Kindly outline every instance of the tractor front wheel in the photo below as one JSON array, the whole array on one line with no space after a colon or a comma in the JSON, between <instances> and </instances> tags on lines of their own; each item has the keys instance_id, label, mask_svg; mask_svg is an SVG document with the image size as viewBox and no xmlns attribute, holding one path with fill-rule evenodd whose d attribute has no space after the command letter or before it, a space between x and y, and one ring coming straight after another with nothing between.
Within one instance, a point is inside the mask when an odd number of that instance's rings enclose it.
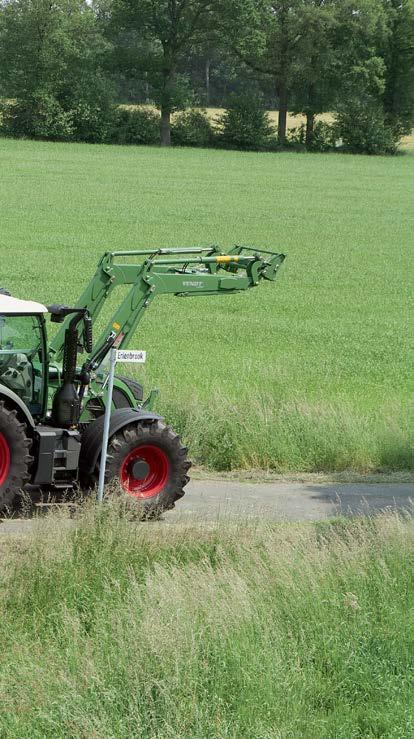
<instances>
[{"instance_id":1,"label":"tractor front wheel","mask_svg":"<svg viewBox=\"0 0 414 739\"><path fill-rule=\"evenodd\" d=\"M4 510L13 506L29 479L29 467L33 459L30 455L31 440L27 437L25 424L19 421L16 410L7 408L2 400L0 403L0 510Z\"/></svg>"},{"instance_id":2,"label":"tractor front wheel","mask_svg":"<svg viewBox=\"0 0 414 739\"><path fill-rule=\"evenodd\" d=\"M133 423L120 430L109 440L105 480L107 484L113 481L118 482L120 489L138 503L143 518L155 517L165 511L173 508L176 501L184 495L184 488L189 480L187 473L191 465L187 457L187 450L182 444L179 436L169 427L159 421Z\"/></svg>"}]
</instances>

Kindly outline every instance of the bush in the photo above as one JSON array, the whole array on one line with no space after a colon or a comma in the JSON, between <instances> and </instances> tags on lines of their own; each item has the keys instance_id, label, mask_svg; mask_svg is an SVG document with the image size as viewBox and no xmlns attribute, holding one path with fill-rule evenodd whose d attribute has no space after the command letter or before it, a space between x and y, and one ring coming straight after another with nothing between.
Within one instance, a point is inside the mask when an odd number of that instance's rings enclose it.
<instances>
[{"instance_id":1,"label":"bush","mask_svg":"<svg viewBox=\"0 0 414 739\"><path fill-rule=\"evenodd\" d=\"M111 142L118 144L137 144L154 145L160 143L160 118L159 113L152 109L144 107L126 108L118 108L116 113L111 134Z\"/></svg>"},{"instance_id":2,"label":"bush","mask_svg":"<svg viewBox=\"0 0 414 739\"><path fill-rule=\"evenodd\" d=\"M73 120L73 140L91 143L103 143L108 141L113 122L114 114L114 110L112 106L92 104L85 102L81 102L72 110Z\"/></svg>"},{"instance_id":3,"label":"bush","mask_svg":"<svg viewBox=\"0 0 414 739\"><path fill-rule=\"evenodd\" d=\"M300 150L305 150L305 135L306 131L305 126L302 122L298 127L294 127L287 130L286 135L286 143L287 147L291 147Z\"/></svg>"},{"instance_id":4,"label":"bush","mask_svg":"<svg viewBox=\"0 0 414 739\"><path fill-rule=\"evenodd\" d=\"M196 109L191 109L178 115L173 122L171 131L173 144L181 146L208 147L212 142L213 136L213 132L211 124L206 113Z\"/></svg>"},{"instance_id":5,"label":"bush","mask_svg":"<svg viewBox=\"0 0 414 739\"><path fill-rule=\"evenodd\" d=\"M40 92L21 101L4 103L1 108L1 133L6 136L21 137L59 141L83 141L91 143L99 143L107 141L113 118L113 108L104 97L101 103L82 100L65 110L61 104L52 94Z\"/></svg>"},{"instance_id":6,"label":"bush","mask_svg":"<svg viewBox=\"0 0 414 739\"><path fill-rule=\"evenodd\" d=\"M311 147L306 147L306 127L303 123L298 127L290 129L287 133L287 140L288 146L302 150L306 149L316 152L326 152L335 149L336 130L334 126L322 121L318 121L314 127L312 143Z\"/></svg>"},{"instance_id":7,"label":"bush","mask_svg":"<svg viewBox=\"0 0 414 739\"><path fill-rule=\"evenodd\" d=\"M311 148L312 151L323 152L329 151L335 148L336 134L336 130L334 126L323 121L319 121L314 125L314 130Z\"/></svg>"},{"instance_id":8,"label":"bush","mask_svg":"<svg viewBox=\"0 0 414 739\"><path fill-rule=\"evenodd\" d=\"M93 83L80 81L76 88L72 89L72 96L70 106L72 110L74 133L73 140L94 143L108 142L117 108L113 105L113 89L112 84L97 72L94 77Z\"/></svg>"},{"instance_id":9,"label":"bush","mask_svg":"<svg viewBox=\"0 0 414 739\"><path fill-rule=\"evenodd\" d=\"M262 99L248 94L232 95L228 110L218 119L219 129L218 141L223 145L232 148L251 150L265 150L271 148L273 143L272 138L274 131L270 124L268 116L263 108Z\"/></svg>"},{"instance_id":10,"label":"bush","mask_svg":"<svg viewBox=\"0 0 414 739\"><path fill-rule=\"evenodd\" d=\"M1 110L2 115L1 128L1 133L6 136L67 141L71 140L74 132L72 111L64 111L62 107L54 97L47 93L40 92L19 101L10 103L3 103Z\"/></svg>"},{"instance_id":11,"label":"bush","mask_svg":"<svg viewBox=\"0 0 414 739\"><path fill-rule=\"evenodd\" d=\"M380 107L371 107L367 108L360 105L354 105L337 113L335 130L338 138L342 139L344 149L352 153L381 154L395 154L397 150L398 137L393 129L385 123L383 111Z\"/></svg>"}]
</instances>

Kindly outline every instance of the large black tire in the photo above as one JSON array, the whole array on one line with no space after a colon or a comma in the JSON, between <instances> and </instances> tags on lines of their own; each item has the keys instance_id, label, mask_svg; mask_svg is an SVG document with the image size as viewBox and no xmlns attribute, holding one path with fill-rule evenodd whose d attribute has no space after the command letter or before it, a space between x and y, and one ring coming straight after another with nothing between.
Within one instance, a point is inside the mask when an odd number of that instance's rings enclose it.
<instances>
[{"instance_id":1,"label":"large black tire","mask_svg":"<svg viewBox=\"0 0 414 739\"><path fill-rule=\"evenodd\" d=\"M30 454L31 441L27 434L27 428L25 424L19 421L16 410L7 408L2 400L0 403L0 511L14 507L30 477L29 469L33 459Z\"/></svg>"},{"instance_id":2,"label":"large black tire","mask_svg":"<svg viewBox=\"0 0 414 739\"><path fill-rule=\"evenodd\" d=\"M192 464L187 457L187 448L182 445L180 438L172 429L160 421L156 420L129 424L111 437L109 443L105 479L106 484L117 481L117 488L127 494L130 499L138 504L139 515L143 518L153 518L158 516L164 511L174 508L175 502L184 495L184 488L189 480L187 473ZM134 478L137 464L140 478ZM95 472L95 481L99 475L99 464Z\"/></svg>"}]
</instances>

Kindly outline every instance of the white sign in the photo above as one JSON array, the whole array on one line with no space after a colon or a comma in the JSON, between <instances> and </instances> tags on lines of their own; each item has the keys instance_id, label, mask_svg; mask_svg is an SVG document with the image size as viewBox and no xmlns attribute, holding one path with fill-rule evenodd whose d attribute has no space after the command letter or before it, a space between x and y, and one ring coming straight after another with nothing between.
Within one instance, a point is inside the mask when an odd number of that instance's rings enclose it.
<instances>
[{"instance_id":1,"label":"white sign","mask_svg":"<svg viewBox=\"0 0 414 739\"><path fill-rule=\"evenodd\" d=\"M142 350L116 350L116 362L137 363L145 363L146 359L146 351Z\"/></svg>"}]
</instances>

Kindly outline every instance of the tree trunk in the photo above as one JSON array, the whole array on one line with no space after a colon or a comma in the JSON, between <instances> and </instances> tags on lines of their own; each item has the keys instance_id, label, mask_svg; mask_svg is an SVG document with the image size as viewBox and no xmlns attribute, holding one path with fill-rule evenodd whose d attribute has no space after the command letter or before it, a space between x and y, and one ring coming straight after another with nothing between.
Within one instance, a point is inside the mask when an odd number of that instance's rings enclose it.
<instances>
[{"instance_id":1,"label":"tree trunk","mask_svg":"<svg viewBox=\"0 0 414 739\"><path fill-rule=\"evenodd\" d=\"M210 104L210 67L211 63L209 59L207 59L205 63L205 78L206 100L206 106L208 107Z\"/></svg>"},{"instance_id":2,"label":"tree trunk","mask_svg":"<svg viewBox=\"0 0 414 739\"><path fill-rule=\"evenodd\" d=\"M279 89L279 104L278 127L278 140L280 145L284 146L286 142L287 119L288 107L288 95L287 90L284 86Z\"/></svg>"},{"instance_id":3,"label":"tree trunk","mask_svg":"<svg viewBox=\"0 0 414 739\"><path fill-rule=\"evenodd\" d=\"M306 131L305 140L306 148L311 149L313 144L314 134L315 117L314 113L308 112L306 114Z\"/></svg>"},{"instance_id":4,"label":"tree trunk","mask_svg":"<svg viewBox=\"0 0 414 739\"><path fill-rule=\"evenodd\" d=\"M165 146L169 147L171 144L171 114L174 107L174 100L175 68L171 52L164 48L163 79L163 86L160 104L161 112L160 130L161 140L161 146Z\"/></svg>"},{"instance_id":5,"label":"tree trunk","mask_svg":"<svg viewBox=\"0 0 414 739\"><path fill-rule=\"evenodd\" d=\"M170 107L163 106L161 109L161 124L160 128L161 134L161 146L171 146L171 114Z\"/></svg>"}]
</instances>

